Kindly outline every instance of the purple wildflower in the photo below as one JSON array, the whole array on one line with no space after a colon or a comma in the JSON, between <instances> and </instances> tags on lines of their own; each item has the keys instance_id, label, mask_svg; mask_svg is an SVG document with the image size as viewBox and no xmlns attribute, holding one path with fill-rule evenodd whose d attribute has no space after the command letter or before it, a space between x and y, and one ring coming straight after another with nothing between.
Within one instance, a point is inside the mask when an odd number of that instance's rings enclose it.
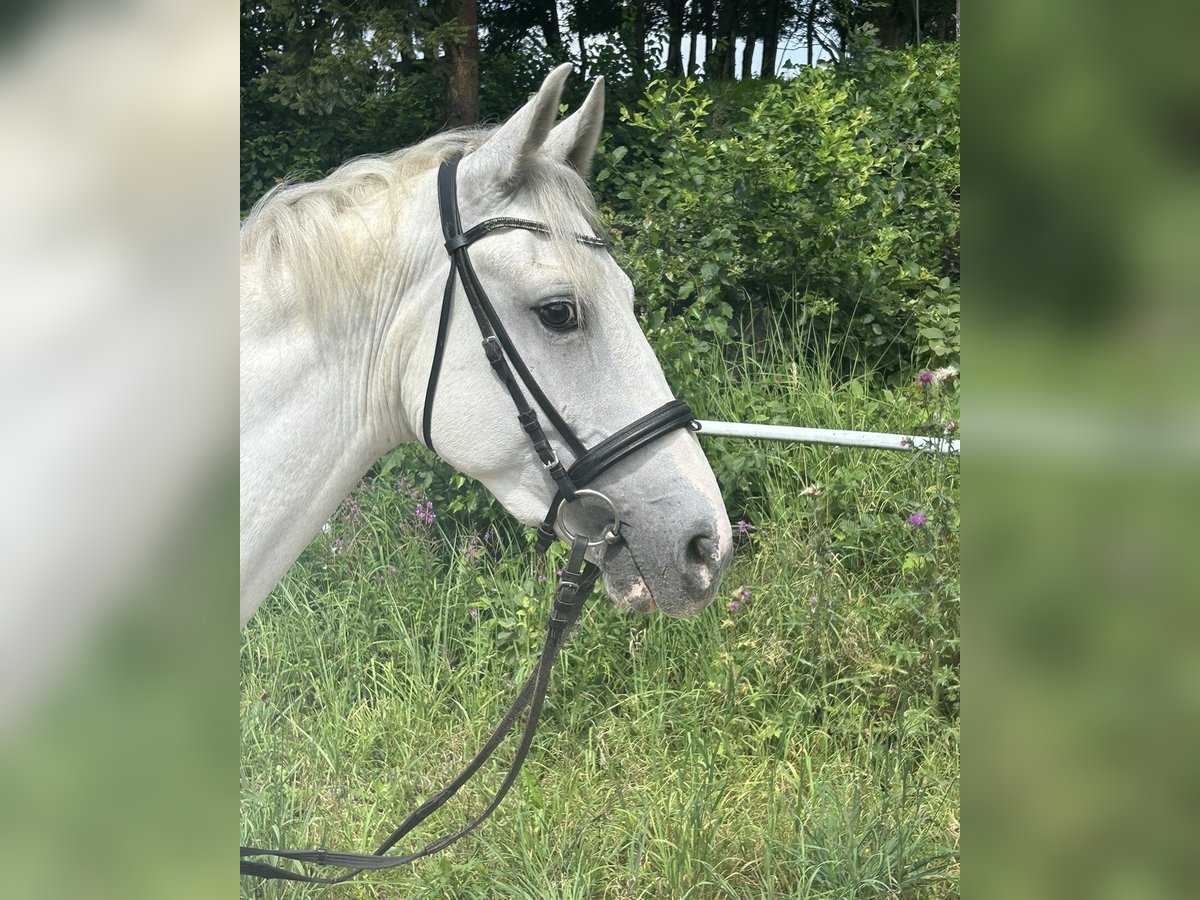
<instances>
[{"instance_id":1,"label":"purple wildflower","mask_svg":"<svg viewBox=\"0 0 1200 900\"><path fill-rule=\"evenodd\" d=\"M754 526L745 520L739 519L736 524L737 530L739 535L746 535L755 530L755 526Z\"/></svg>"},{"instance_id":2,"label":"purple wildflower","mask_svg":"<svg viewBox=\"0 0 1200 900\"><path fill-rule=\"evenodd\" d=\"M437 518L431 501L425 501L424 506L418 501L415 508L415 516L419 522L427 526L431 526Z\"/></svg>"},{"instance_id":3,"label":"purple wildflower","mask_svg":"<svg viewBox=\"0 0 1200 900\"><path fill-rule=\"evenodd\" d=\"M342 540L339 536L332 541L331 546L332 551L336 553L340 551L342 546Z\"/></svg>"},{"instance_id":4,"label":"purple wildflower","mask_svg":"<svg viewBox=\"0 0 1200 900\"><path fill-rule=\"evenodd\" d=\"M736 613L740 610L741 606L740 602L736 600L729 602L728 609L730 613Z\"/></svg>"},{"instance_id":5,"label":"purple wildflower","mask_svg":"<svg viewBox=\"0 0 1200 900\"><path fill-rule=\"evenodd\" d=\"M472 533L464 548L463 553L464 559L469 563L474 562L479 556L482 551L482 543L478 533Z\"/></svg>"},{"instance_id":6,"label":"purple wildflower","mask_svg":"<svg viewBox=\"0 0 1200 900\"><path fill-rule=\"evenodd\" d=\"M742 602L748 602L750 598L751 594L749 587L742 587L739 592L738 596Z\"/></svg>"},{"instance_id":7,"label":"purple wildflower","mask_svg":"<svg viewBox=\"0 0 1200 900\"><path fill-rule=\"evenodd\" d=\"M908 517L908 523L914 527L923 527L926 523L926 516L920 513L914 513Z\"/></svg>"},{"instance_id":8,"label":"purple wildflower","mask_svg":"<svg viewBox=\"0 0 1200 900\"><path fill-rule=\"evenodd\" d=\"M933 379L933 372L926 370L920 372L918 379L920 384L924 386L929 384Z\"/></svg>"}]
</instances>

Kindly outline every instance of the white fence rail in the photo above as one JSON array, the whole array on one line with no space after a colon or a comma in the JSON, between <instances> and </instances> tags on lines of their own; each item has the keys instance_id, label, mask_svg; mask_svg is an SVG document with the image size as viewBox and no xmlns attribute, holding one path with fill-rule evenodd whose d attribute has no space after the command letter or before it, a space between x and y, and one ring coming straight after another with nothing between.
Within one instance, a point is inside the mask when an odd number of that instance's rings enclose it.
<instances>
[{"instance_id":1,"label":"white fence rail","mask_svg":"<svg viewBox=\"0 0 1200 900\"><path fill-rule=\"evenodd\" d=\"M959 441L955 439L913 435L908 435L788 426L751 424L701 420L699 434L703 436L756 439L870 448L897 451L922 451L959 454Z\"/></svg>"}]
</instances>

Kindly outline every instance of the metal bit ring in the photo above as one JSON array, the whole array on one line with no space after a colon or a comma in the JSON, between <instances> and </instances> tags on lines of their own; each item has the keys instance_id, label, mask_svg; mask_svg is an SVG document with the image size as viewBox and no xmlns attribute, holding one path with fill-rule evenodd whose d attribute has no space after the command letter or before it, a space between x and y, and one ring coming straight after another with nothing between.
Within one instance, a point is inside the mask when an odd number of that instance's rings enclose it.
<instances>
[{"instance_id":1,"label":"metal bit ring","mask_svg":"<svg viewBox=\"0 0 1200 900\"><path fill-rule=\"evenodd\" d=\"M619 514L612 500L605 495L597 491L589 489L577 489L575 498L589 497L601 501L608 506L612 516L612 523L605 527L604 533L599 540L593 540L588 536L587 547L592 548L615 543L620 539L620 521ZM570 501L564 498L559 504L555 512L555 519L554 528L568 543L573 542L577 536L567 527L562 516L563 507Z\"/></svg>"}]
</instances>

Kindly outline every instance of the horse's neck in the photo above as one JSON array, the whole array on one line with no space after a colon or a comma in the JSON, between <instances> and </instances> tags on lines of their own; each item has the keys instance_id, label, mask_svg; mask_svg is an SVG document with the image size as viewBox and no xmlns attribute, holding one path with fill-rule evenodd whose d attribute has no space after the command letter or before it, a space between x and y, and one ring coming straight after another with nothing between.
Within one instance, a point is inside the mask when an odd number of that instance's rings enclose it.
<instances>
[{"instance_id":1,"label":"horse's neck","mask_svg":"<svg viewBox=\"0 0 1200 900\"><path fill-rule=\"evenodd\" d=\"M295 303L274 294L252 268L243 279L241 411L241 616L243 625L367 469L385 451L405 437L380 427L378 411L371 408L368 380L372 369L361 348L371 346L373 336L346 329L341 335L317 337L312 327L294 313Z\"/></svg>"}]
</instances>

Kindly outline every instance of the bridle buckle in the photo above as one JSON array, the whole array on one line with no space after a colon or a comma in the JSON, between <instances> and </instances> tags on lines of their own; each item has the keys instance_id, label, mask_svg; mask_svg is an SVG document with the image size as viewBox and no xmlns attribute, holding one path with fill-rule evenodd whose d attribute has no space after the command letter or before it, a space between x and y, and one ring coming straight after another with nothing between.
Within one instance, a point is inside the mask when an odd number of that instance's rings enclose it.
<instances>
[{"instance_id":1,"label":"bridle buckle","mask_svg":"<svg viewBox=\"0 0 1200 900\"><path fill-rule=\"evenodd\" d=\"M482 346L490 363L494 366L502 359L503 354L503 350L498 338L495 334L489 334L482 339Z\"/></svg>"}]
</instances>

